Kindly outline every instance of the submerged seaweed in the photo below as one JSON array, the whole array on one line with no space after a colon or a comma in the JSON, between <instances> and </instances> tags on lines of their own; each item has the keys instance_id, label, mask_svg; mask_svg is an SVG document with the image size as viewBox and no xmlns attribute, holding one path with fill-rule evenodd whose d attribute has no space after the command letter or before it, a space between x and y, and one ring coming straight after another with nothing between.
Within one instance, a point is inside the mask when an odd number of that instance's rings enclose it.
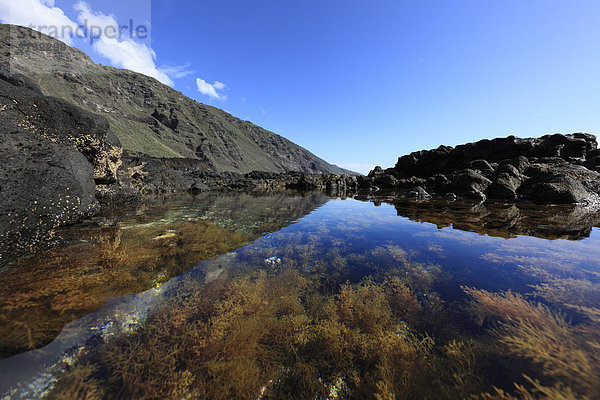
<instances>
[{"instance_id":1,"label":"submerged seaweed","mask_svg":"<svg viewBox=\"0 0 600 400\"><path fill-rule=\"evenodd\" d=\"M56 381L48 397L56 399L356 399L600 399L600 258L594 242L540 241L529 238L503 239L416 224L398 219L392 207L375 209L364 203L335 202L331 209L321 209L297 223L213 260L200 263L167 291L161 304L151 310L146 321L124 335L99 338L80 352ZM140 241L138 252L125 251L131 246L109 248L103 260L148 257L146 265L162 265L169 270L178 268L178 254L186 260L209 258L246 237L219 231L227 226L196 220L152 231ZM53 308L84 301L78 298L59 301L53 296ZM274 228L269 218L254 227L261 230ZM21 308L28 300L24 298L13 305Z\"/></svg>"}]
</instances>

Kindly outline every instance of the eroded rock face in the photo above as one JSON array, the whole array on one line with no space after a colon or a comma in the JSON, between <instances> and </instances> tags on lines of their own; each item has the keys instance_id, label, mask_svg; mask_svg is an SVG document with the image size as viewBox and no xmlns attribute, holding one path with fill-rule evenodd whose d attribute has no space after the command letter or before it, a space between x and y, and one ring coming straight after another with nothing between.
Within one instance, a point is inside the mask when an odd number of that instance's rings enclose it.
<instances>
[{"instance_id":1,"label":"eroded rock face","mask_svg":"<svg viewBox=\"0 0 600 400\"><path fill-rule=\"evenodd\" d=\"M420 179L426 179L426 188L429 193L442 197L452 193L462 197L483 201L487 199L506 201L526 200L542 204L600 204L600 154L595 136L583 133L567 135L555 134L536 138L522 139L512 136L462 145L455 147L441 146L436 149L416 152L400 157L395 167L385 170L378 168L369 174L372 184L382 189L407 188L397 182L414 182ZM417 187L418 183L408 188L409 192Z\"/></svg>"},{"instance_id":2,"label":"eroded rock face","mask_svg":"<svg viewBox=\"0 0 600 400\"><path fill-rule=\"evenodd\" d=\"M15 76L0 71L0 98L3 104L1 133L6 133L12 130L23 130L45 138L55 143L60 143L76 149L86 157L94 167L94 180L100 184L108 184L117 182L117 171L121 163L120 159L122 150L119 140L109 129L109 122L104 118L81 109L61 99L45 96L40 92L30 80L20 75Z\"/></svg>"},{"instance_id":3,"label":"eroded rock face","mask_svg":"<svg viewBox=\"0 0 600 400\"><path fill-rule=\"evenodd\" d=\"M41 242L51 239L54 234L54 229L60 226L76 222L97 212L99 207L95 197L95 184L93 178L93 167L81 153L67 145L53 142L46 138L34 135L26 131L20 131L9 134L3 134L0 141L0 195L2 199L0 203L0 262L9 254L28 252Z\"/></svg>"},{"instance_id":4,"label":"eroded rock face","mask_svg":"<svg viewBox=\"0 0 600 400\"><path fill-rule=\"evenodd\" d=\"M0 70L0 263L10 255L28 253L42 242L52 239L56 227L77 222L97 212L99 207L96 197L96 184L115 184L120 161L121 149L117 139L112 137L106 120L76 107L62 100L42 95L33 82L21 75L12 75Z\"/></svg>"},{"instance_id":5,"label":"eroded rock face","mask_svg":"<svg viewBox=\"0 0 600 400\"><path fill-rule=\"evenodd\" d=\"M554 166L537 174L533 177L527 180L518 190L520 195L537 203L542 204L549 204L553 203L564 204L574 203L583 204L587 203L592 204L600 204L600 173L589 170L583 166L579 165L565 164L566 165Z\"/></svg>"}]
</instances>

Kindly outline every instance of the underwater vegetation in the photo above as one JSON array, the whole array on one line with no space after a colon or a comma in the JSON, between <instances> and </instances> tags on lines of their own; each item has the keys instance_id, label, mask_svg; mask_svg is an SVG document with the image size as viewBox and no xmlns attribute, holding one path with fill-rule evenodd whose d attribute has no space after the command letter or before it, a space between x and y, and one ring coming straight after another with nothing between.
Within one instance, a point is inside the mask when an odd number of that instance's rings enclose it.
<instances>
[{"instance_id":1,"label":"underwater vegetation","mask_svg":"<svg viewBox=\"0 0 600 400\"><path fill-rule=\"evenodd\" d=\"M47 343L58 334L65 324L101 307L108 297L142 291L160 284L192 267L195 261L217 256L231 251L251 239L249 235L201 222L135 229L106 228L94 239L99 245L92 246L84 243L76 250L72 248L54 250L33 262L28 259L17 275L8 270L0 274L4 284L0 291L0 349L3 356L24 349L35 349Z\"/></svg>"},{"instance_id":2,"label":"underwater vegetation","mask_svg":"<svg viewBox=\"0 0 600 400\"><path fill-rule=\"evenodd\" d=\"M281 271L269 276L263 271L228 282L213 281L200 290L174 299L152 318L148 326L130 335L108 343L76 365L59 380L50 397L58 399L77 398L78 393L95 393L96 398L137 398L141 399L180 398L238 399L255 398L358 398L374 396L381 399L431 397L439 390L431 387L430 382L439 380L442 369L435 368L434 339L413 331L411 325L423 307L412 290L398 278L391 277L381 284L369 280L356 284L343 284L335 296L322 295L315 291L315 283L294 271ZM453 343L454 349L461 349L460 344ZM446 376L451 383L455 378Z\"/></svg>"},{"instance_id":3,"label":"underwater vegetation","mask_svg":"<svg viewBox=\"0 0 600 400\"><path fill-rule=\"evenodd\" d=\"M396 246L386 245L353 257L355 264L360 258L375 273L353 284L343 280L326 281L325 276L340 276L332 273L335 268L345 269L346 263L337 264L323 272L321 263L309 270L283 264L249 267L243 263L223 277L205 282L189 278L170 300L154 312L147 324L131 334L103 344L74 364L57 383L50 396L57 399L76 398L84 393L87 398L133 398L148 399L171 398L241 399L252 398L274 399L321 398L434 398L443 388L446 397L460 398L459 394L476 387L467 377L474 373L472 343L455 340L444 345L416 328L426 326L433 320L442 320L443 303L430 289L440 269L426 267L410 261L405 251ZM325 260L340 260L339 248L326 251ZM250 257L269 255L261 250L255 250ZM318 246L312 250L294 248L314 256ZM386 273L374 267L395 266Z\"/></svg>"},{"instance_id":4,"label":"underwater vegetation","mask_svg":"<svg viewBox=\"0 0 600 400\"><path fill-rule=\"evenodd\" d=\"M493 399L511 399L515 398L532 399L592 399L600 397L600 318L600 308L576 307L586 318L578 324L570 323L564 313L552 310L545 304L528 301L520 294L510 292L494 293L465 287L465 292L473 298L470 308L481 324L487 322L501 347L500 351L510 356L517 357L531 364L524 367L531 375L523 374L524 380L529 383L529 388L519 384L515 385L517 396L510 395L499 389L494 393L483 397ZM540 379L533 378L534 374L541 375Z\"/></svg>"},{"instance_id":5,"label":"underwater vegetation","mask_svg":"<svg viewBox=\"0 0 600 400\"><path fill-rule=\"evenodd\" d=\"M600 310L580 301L578 294L565 303L579 322L572 323L564 310L549 307L560 289L565 297L580 286L552 284L553 291L542 292L542 286L532 288L531 296L543 297L543 293L553 293L544 304L510 291L496 293L464 286L465 300L445 303L433 290L438 280L451 278L437 266L419 264L401 247L388 244L344 258L343 244L323 249L316 239L302 246L285 246L281 263L247 264L247 260L269 259L272 248L249 249L226 274L208 281L188 278L166 303L154 311L148 322L133 333L107 342L86 353L57 381L49 399L159 399L170 398L227 399L361 399L592 399L600 397ZM353 283L344 272L350 264L361 264L369 273ZM300 267L309 261L311 269ZM289 241L299 234L289 234ZM468 318L456 318L459 313Z\"/></svg>"},{"instance_id":6,"label":"underwater vegetation","mask_svg":"<svg viewBox=\"0 0 600 400\"><path fill-rule=\"evenodd\" d=\"M323 196L254 196L246 195L213 197L195 198L193 205L143 205L126 216L100 216L96 224L63 229L58 235L71 244L41 252L35 256L19 260L0 270L0 280L4 283L0 288L0 358L41 347L53 340L66 324L102 307L109 297L140 292L160 285L195 266L198 262L228 253L273 230L277 230L321 204Z\"/></svg>"},{"instance_id":7,"label":"underwater vegetation","mask_svg":"<svg viewBox=\"0 0 600 400\"><path fill-rule=\"evenodd\" d=\"M469 233L418 227L406 235L396 235L386 214L380 221L367 212L349 217L339 214L319 214L246 244L225 255L202 262L170 284L144 320L120 335L96 337L65 358L46 393L50 399L485 399L600 399L600 272L595 242L543 241L519 237L508 240ZM155 263L153 249L144 247L144 242L174 243L156 251L160 254L178 254L177 243L181 238L165 227L142 240L139 254L149 254L148 264ZM206 238L190 237L189 249L198 240L199 248L189 252L191 261L210 247L212 231L206 230ZM272 223L268 220L254 223L252 229L271 229ZM170 268L176 269L179 260L187 260L185 247L180 259L174 257ZM211 225L209 229L230 227L229 223ZM240 219L233 211L226 220Z\"/></svg>"}]
</instances>

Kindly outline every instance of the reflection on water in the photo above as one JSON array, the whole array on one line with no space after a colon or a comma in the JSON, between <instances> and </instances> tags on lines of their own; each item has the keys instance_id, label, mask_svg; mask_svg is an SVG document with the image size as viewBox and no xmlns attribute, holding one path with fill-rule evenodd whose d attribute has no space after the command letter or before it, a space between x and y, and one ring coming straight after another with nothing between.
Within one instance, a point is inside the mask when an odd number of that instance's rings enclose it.
<instances>
[{"instance_id":1,"label":"reflection on water","mask_svg":"<svg viewBox=\"0 0 600 400\"><path fill-rule=\"evenodd\" d=\"M84 225L64 229L58 233L65 243L57 248L14 263L0 271L0 281L4 282L0 290L0 357L43 346L52 340L67 323L100 308L109 297L138 292L157 286L193 267L200 261L227 253L269 232L276 231L300 218L328 200L322 195L296 196L205 195L191 199L183 199L177 203L147 205L131 210L113 210Z\"/></svg>"},{"instance_id":2,"label":"reflection on water","mask_svg":"<svg viewBox=\"0 0 600 400\"><path fill-rule=\"evenodd\" d=\"M434 200L423 202L418 202L394 198L378 200L394 205L399 215L415 221L432 223L440 228L450 226L459 229L494 236L509 238L524 235L550 239L563 239L576 240L589 237L593 227L600 227L600 210L596 208L568 205L558 205L541 207L533 204L521 203L512 204L490 203L475 204L457 201Z\"/></svg>"},{"instance_id":3,"label":"reflection on water","mask_svg":"<svg viewBox=\"0 0 600 400\"><path fill-rule=\"evenodd\" d=\"M476 206L458 203L399 203L376 206L367 202L333 200L326 203L318 196L307 197L215 199L209 206L171 206L146 209L138 216L115 217L121 227L120 245L111 247L98 240L76 241L52 254L62 253L63 260L102 269L99 260L124 259L100 285L85 286L71 273L55 274L59 281L73 279L82 289L74 297L87 293L98 298L159 287L108 302L104 308L68 325L50 346L0 361L0 391L12 387L13 399L49 393L50 398L66 399L83 398L205 398L210 399L255 398L402 398L565 399L600 398L600 234L591 215L579 211L505 206ZM51 320L50 311L75 302L58 300L65 290L48 289L47 276L36 283L55 295L29 300L18 284L10 296L31 301L30 308L40 310L35 323ZM75 235L81 239L84 231L99 232L99 227L81 227Z\"/></svg>"}]
</instances>

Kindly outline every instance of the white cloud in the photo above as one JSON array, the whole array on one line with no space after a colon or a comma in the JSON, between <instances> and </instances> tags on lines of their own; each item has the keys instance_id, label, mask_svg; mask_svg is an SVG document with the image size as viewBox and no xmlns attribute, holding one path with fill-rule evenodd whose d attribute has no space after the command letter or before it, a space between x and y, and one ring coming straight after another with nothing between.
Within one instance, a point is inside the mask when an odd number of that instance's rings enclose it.
<instances>
[{"instance_id":1,"label":"white cloud","mask_svg":"<svg viewBox=\"0 0 600 400\"><path fill-rule=\"evenodd\" d=\"M224 90L227 88L225 84L216 80L213 84L209 83L198 77L196 80L197 87L199 92L205 95L207 95L212 99L216 99L224 102L227 98L227 96L219 92Z\"/></svg>"},{"instance_id":2,"label":"white cloud","mask_svg":"<svg viewBox=\"0 0 600 400\"><path fill-rule=\"evenodd\" d=\"M62 9L55 7L54 0L0 0L0 20L4 23L24 26L32 28L54 37L70 45L73 41L71 34L76 32L77 26L79 25L66 16Z\"/></svg>"},{"instance_id":3,"label":"white cloud","mask_svg":"<svg viewBox=\"0 0 600 400\"><path fill-rule=\"evenodd\" d=\"M223 83L218 81L215 81L213 85L213 87L217 90L224 90L226 87L227 86Z\"/></svg>"},{"instance_id":4,"label":"white cloud","mask_svg":"<svg viewBox=\"0 0 600 400\"><path fill-rule=\"evenodd\" d=\"M110 60L113 66L128 69L155 78L161 82L170 86L174 85L173 81L165 72L158 69L155 63L156 57L154 50L142 43L137 42L131 38L120 39L101 35L94 42L93 46L95 51ZM80 1L74 5L75 10L79 12L78 17L79 22L83 24L85 21L90 26L98 26L105 32L107 27L118 27L119 25L113 15L107 15L100 12L94 12L87 3Z\"/></svg>"},{"instance_id":5,"label":"white cloud","mask_svg":"<svg viewBox=\"0 0 600 400\"><path fill-rule=\"evenodd\" d=\"M195 72L190 69L190 63L185 63L187 64L176 66L166 66L160 67L160 70L172 78L178 79L186 77L191 75Z\"/></svg>"},{"instance_id":6,"label":"white cloud","mask_svg":"<svg viewBox=\"0 0 600 400\"><path fill-rule=\"evenodd\" d=\"M109 15L95 11L84 1L78 1L73 7L78 14L76 22L67 17L62 9L55 6L54 0L0 0L0 21L4 23L26 26L54 37L72 46L75 35L88 40L93 39L93 45L94 51L108 59L112 66L131 70L157 79L161 82L170 86L174 85L173 79L179 79L190 75L194 72L189 69L189 65L157 67L156 62L157 55L152 48L128 35L120 36L112 34L107 36L106 31L116 33L119 25L114 15ZM102 35L82 29L80 25L90 27L98 27L103 31ZM225 89L225 85L216 81L213 85L215 93ZM216 98L223 100L225 96L217 94Z\"/></svg>"}]
</instances>

